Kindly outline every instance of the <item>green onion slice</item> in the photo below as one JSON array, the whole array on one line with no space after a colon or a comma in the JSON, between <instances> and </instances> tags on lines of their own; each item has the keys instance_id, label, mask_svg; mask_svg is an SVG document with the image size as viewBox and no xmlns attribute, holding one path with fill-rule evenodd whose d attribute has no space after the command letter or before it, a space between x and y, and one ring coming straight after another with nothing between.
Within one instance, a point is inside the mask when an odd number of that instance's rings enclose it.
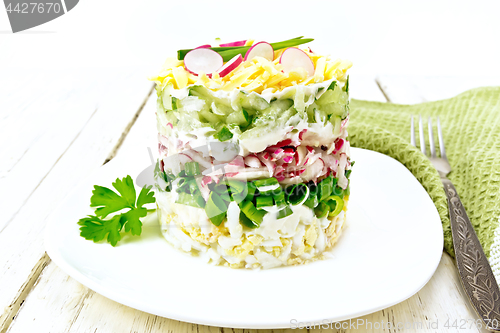
<instances>
[{"instance_id":1,"label":"green onion slice","mask_svg":"<svg viewBox=\"0 0 500 333\"><path fill-rule=\"evenodd\" d=\"M318 201L322 201L324 200L331 195L333 188L333 179L331 175L322 180L318 185L319 189L318 196Z\"/></svg>"},{"instance_id":2,"label":"green onion slice","mask_svg":"<svg viewBox=\"0 0 500 333\"><path fill-rule=\"evenodd\" d=\"M240 223L249 228L253 228L252 229L259 227L259 224L256 223L252 221L241 211L240 212Z\"/></svg>"},{"instance_id":3,"label":"green onion slice","mask_svg":"<svg viewBox=\"0 0 500 333\"><path fill-rule=\"evenodd\" d=\"M320 202L314 209L315 214L317 218L322 218L326 216L329 212L329 207L330 206L323 202Z\"/></svg>"},{"instance_id":4,"label":"green onion slice","mask_svg":"<svg viewBox=\"0 0 500 333\"><path fill-rule=\"evenodd\" d=\"M184 192L180 192L178 198L176 201L178 203L187 205L200 208L204 208L205 206L205 202L203 198L199 192L193 195Z\"/></svg>"},{"instance_id":5,"label":"green onion slice","mask_svg":"<svg viewBox=\"0 0 500 333\"><path fill-rule=\"evenodd\" d=\"M338 196L330 196L327 201L327 203L330 208L330 210L329 217L336 216L341 212L344 206L344 202L342 198Z\"/></svg>"},{"instance_id":6,"label":"green onion slice","mask_svg":"<svg viewBox=\"0 0 500 333\"><path fill-rule=\"evenodd\" d=\"M273 197L276 205L280 208L286 205L285 196L283 191L282 191L280 187L279 189L274 191Z\"/></svg>"},{"instance_id":7,"label":"green onion slice","mask_svg":"<svg viewBox=\"0 0 500 333\"><path fill-rule=\"evenodd\" d=\"M310 196L303 204L312 209L318 205L318 201L317 196Z\"/></svg>"},{"instance_id":8,"label":"green onion slice","mask_svg":"<svg viewBox=\"0 0 500 333\"><path fill-rule=\"evenodd\" d=\"M264 207L273 206L273 200L272 196L260 196L256 197L256 205L257 209Z\"/></svg>"},{"instance_id":9,"label":"green onion slice","mask_svg":"<svg viewBox=\"0 0 500 333\"><path fill-rule=\"evenodd\" d=\"M296 184L289 186L285 189L286 201L291 204L294 205L300 205L302 204L308 199L309 195L309 188L306 184L302 183L298 183L300 184Z\"/></svg>"},{"instance_id":10,"label":"green onion slice","mask_svg":"<svg viewBox=\"0 0 500 333\"><path fill-rule=\"evenodd\" d=\"M193 176L198 175L200 174L200 170L198 162L192 161L193 162L188 162L184 165L187 177L188 176Z\"/></svg>"},{"instance_id":11,"label":"green onion slice","mask_svg":"<svg viewBox=\"0 0 500 333\"><path fill-rule=\"evenodd\" d=\"M292 214L293 213L292 209L288 206L285 206L284 208L279 211L278 210L277 219L280 219L288 216Z\"/></svg>"},{"instance_id":12,"label":"green onion slice","mask_svg":"<svg viewBox=\"0 0 500 333\"><path fill-rule=\"evenodd\" d=\"M211 192L205 206L205 210L207 215L210 220L214 225L219 226L225 217L227 211L227 207L225 201L215 192Z\"/></svg>"},{"instance_id":13,"label":"green onion slice","mask_svg":"<svg viewBox=\"0 0 500 333\"><path fill-rule=\"evenodd\" d=\"M241 203L240 204L240 208L243 213L252 221L259 225L262 223L264 215L268 212L262 210L258 210L253 204L251 201L246 201L246 200Z\"/></svg>"},{"instance_id":14,"label":"green onion slice","mask_svg":"<svg viewBox=\"0 0 500 333\"><path fill-rule=\"evenodd\" d=\"M279 189L280 187L279 183L277 179L273 177L265 179L262 179L254 181L255 185L259 191L262 195L268 195L272 194L275 190Z\"/></svg>"}]
</instances>

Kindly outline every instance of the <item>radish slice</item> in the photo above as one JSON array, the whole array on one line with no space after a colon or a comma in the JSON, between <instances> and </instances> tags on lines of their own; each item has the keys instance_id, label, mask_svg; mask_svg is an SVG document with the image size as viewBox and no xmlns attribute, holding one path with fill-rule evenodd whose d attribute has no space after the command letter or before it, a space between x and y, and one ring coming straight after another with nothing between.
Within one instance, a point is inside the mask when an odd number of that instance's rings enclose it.
<instances>
[{"instance_id":1,"label":"radish slice","mask_svg":"<svg viewBox=\"0 0 500 333\"><path fill-rule=\"evenodd\" d=\"M247 41L248 40L244 40L240 41L237 41L229 43L221 44L220 43L220 47L228 47L241 46L245 46L245 45Z\"/></svg>"},{"instance_id":2,"label":"radish slice","mask_svg":"<svg viewBox=\"0 0 500 333\"><path fill-rule=\"evenodd\" d=\"M206 45L202 45L195 48L195 49L204 48L209 48L212 46L208 44L204 44Z\"/></svg>"},{"instance_id":3,"label":"radish slice","mask_svg":"<svg viewBox=\"0 0 500 333\"><path fill-rule=\"evenodd\" d=\"M184 59L184 65L186 70L196 75L202 72L208 75L214 72L218 69L223 65L223 58L216 52L207 48L199 48L191 50L187 53Z\"/></svg>"},{"instance_id":4,"label":"radish slice","mask_svg":"<svg viewBox=\"0 0 500 333\"><path fill-rule=\"evenodd\" d=\"M274 61L274 50L272 46L268 43L266 42L259 42L251 47L247 52L244 59L245 61L249 61L253 59L253 58L257 56L262 57L270 61Z\"/></svg>"},{"instance_id":5,"label":"radish slice","mask_svg":"<svg viewBox=\"0 0 500 333\"><path fill-rule=\"evenodd\" d=\"M280 58L280 63L283 67L284 72L287 73L296 68L300 67L304 68L309 76L313 76L315 71L313 63L311 59L306 53L301 50L297 48L292 47L285 50L282 54Z\"/></svg>"},{"instance_id":6,"label":"radish slice","mask_svg":"<svg viewBox=\"0 0 500 333\"><path fill-rule=\"evenodd\" d=\"M243 62L243 58L241 54L238 54L238 55L234 57L230 60L223 66L219 69L218 68L217 73L219 73L220 77L224 77L225 76L235 69Z\"/></svg>"}]
</instances>

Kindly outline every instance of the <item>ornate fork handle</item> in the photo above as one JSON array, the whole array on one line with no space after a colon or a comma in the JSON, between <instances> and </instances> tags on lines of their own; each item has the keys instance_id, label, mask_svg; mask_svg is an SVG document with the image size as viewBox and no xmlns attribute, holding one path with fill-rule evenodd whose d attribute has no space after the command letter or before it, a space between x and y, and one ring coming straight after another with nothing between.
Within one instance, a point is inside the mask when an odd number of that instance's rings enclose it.
<instances>
[{"instance_id":1,"label":"ornate fork handle","mask_svg":"<svg viewBox=\"0 0 500 333\"><path fill-rule=\"evenodd\" d=\"M442 178L443 183L448 201L452 233L454 248L458 270L465 290L473 306L477 313L484 321L488 330L496 331L500 331L500 291L496 280L476 234L454 186L451 181L446 178Z\"/></svg>"}]
</instances>

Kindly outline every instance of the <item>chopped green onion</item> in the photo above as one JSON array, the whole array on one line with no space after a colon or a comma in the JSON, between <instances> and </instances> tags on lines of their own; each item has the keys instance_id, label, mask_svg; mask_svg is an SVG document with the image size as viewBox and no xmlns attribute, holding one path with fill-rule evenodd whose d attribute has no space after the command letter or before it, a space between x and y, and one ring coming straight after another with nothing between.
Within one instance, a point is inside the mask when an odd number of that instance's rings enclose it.
<instances>
[{"instance_id":1,"label":"chopped green onion","mask_svg":"<svg viewBox=\"0 0 500 333\"><path fill-rule=\"evenodd\" d=\"M260 196L256 197L256 208L258 209L262 207L273 206L273 198L270 196Z\"/></svg>"},{"instance_id":2,"label":"chopped green onion","mask_svg":"<svg viewBox=\"0 0 500 333\"><path fill-rule=\"evenodd\" d=\"M272 177L271 178L263 179L258 180L254 181L255 185L261 194L262 195L269 195L273 194L273 191L280 189L280 193L281 191L280 186L278 181L276 178Z\"/></svg>"},{"instance_id":3,"label":"chopped green onion","mask_svg":"<svg viewBox=\"0 0 500 333\"><path fill-rule=\"evenodd\" d=\"M285 196L283 191L282 191L280 187L278 191L274 191L273 198L275 202L276 205L281 208L282 207L286 205Z\"/></svg>"},{"instance_id":4,"label":"chopped green onion","mask_svg":"<svg viewBox=\"0 0 500 333\"><path fill-rule=\"evenodd\" d=\"M318 201L317 196L310 196L303 204L312 209L318 205Z\"/></svg>"},{"instance_id":5,"label":"chopped green onion","mask_svg":"<svg viewBox=\"0 0 500 333\"><path fill-rule=\"evenodd\" d=\"M256 223L252 221L241 211L240 212L240 222L245 226L253 229L259 227L259 224Z\"/></svg>"},{"instance_id":6,"label":"chopped green onion","mask_svg":"<svg viewBox=\"0 0 500 333\"><path fill-rule=\"evenodd\" d=\"M191 161L193 162L189 162L185 163L185 167L186 175L189 176L193 176L198 175L200 174L200 170L198 162L197 162Z\"/></svg>"},{"instance_id":7,"label":"chopped green onion","mask_svg":"<svg viewBox=\"0 0 500 333\"><path fill-rule=\"evenodd\" d=\"M326 216L329 212L329 205L325 204L324 202L320 202L314 209L315 214L317 218L322 218Z\"/></svg>"},{"instance_id":8,"label":"chopped green onion","mask_svg":"<svg viewBox=\"0 0 500 333\"><path fill-rule=\"evenodd\" d=\"M205 202L203 198L199 192L195 194L194 195L183 192L179 193L178 198L176 201L178 203L187 205L200 208L204 208L205 206Z\"/></svg>"},{"instance_id":9,"label":"chopped green onion","mask_svg":"<svg viewBox=\"0 0 500 333\"><path fill-rule=\"evenodd\" d=\"M298 183L300 184L295 184L290 186L285 189L285 193L287 202L293 205L300 205L302 204L308 199L309 195L309 187L302 183Z\"/></svg>"},{"instance_id":10,"label":"chopped green onion","mask_svg":"<svg viewBox=\"0 0 500 333\"><path fill-rule=\"evenodd\" d=\"M333 181L334 181L331 175L329 175L329 176L325 178L319 183L318 188L319 186L318 197L318 201L322 201L326 199L327 197L331 195L333 187Z\"/></svg>"},{"instance_id":11,"label":"chopped green onion","mask_svg":"<svg viewBox=\"0 0 500 333\"><path fill-rule=\"evenodd\" d=\"M228 202L232 201L232 197L230 196L228 192L224 192L226 193L221 193L219 194L220 198L226 202Z\"/></svg>"},{"instance_id":12,"label":"chopped green onion","mask_svg":"<svg viewBox=\"0 0 500 333\"><path fill-rule=\"evenodd\" d=\"M341 187L337 186L336 186L333 188L332 195L334 195L342 197L343 195L343 189Z\"/></svg>"},{"instance_id":13,"label":"chopped green onion","mask_svg":"<svg viewBox=\"0 0 500 333\"><path fill-rule=\"evenodd\" d=\"M293 213L292 209L288 206L285 206L284 208L279 211L278 210L277 219L280 219L288 216L292 214Z\"/></svg>"},{"instance_id":14,"label":"chopped green onion","mask_svg":"<svg viewBox=\"0 0 500 333\"><path fill-rule=\"evenodd\" d=\"M233 137L233 135L226 126L223 126L221 130L214 135L214 138L222 142L229 140Z\"/></svg>"},{"instance_id":15,"label":"chopped green onion","mask_svg":"<svg viewBox=\"0 0 500 333\"><path fill-rule=\"evenodd\" d=\"M254 197L256 191L256 187L254 182L247 182L247 193L245 199L246 200L252 201Z\"/></svg>"},{"instance_id":16,"label":"chopped green onion","mask_svg":"<svg viewBox=\"0 0 500 333\"><path fill-rule=\"evenodd\" d=\"M194 192L199 191L199 189L195 179L191 179L187 182L189 185L188 184L189 188L189 193L196 193Z\"/></svg>"},{"instance_id":17,"label":"chopped green onion","mask_svg":"<svg viewBox=\"0 0 500 333\"><path fill-rule=\"evenodd\" d=\"M350 174L351 174L352 170L346 170L345 173L346 178L349 178Z\"/></svg>"},{"instance_id":18,"label":"chopped green onion","mask_svg":"<svg viewBox=\"0 0 500 333\"><path fill-rule=\"evenodd\" d=\"M348 185L346 189L343 194L345 195L343 196L349 196L350 194L350 186Z\"/></svg>"},{"instance_id":19,"label":"chopped green onion","mask_svg":"<svg viewBox=\"0 0 500 333\"><path fill-rule=\"evenodd\" d=\"M226 182L222 180L219 183L214 186L213 191L218 193L219 194L228 193L229 189Z\"/></svg>"},{"instance_id":20,"label":"chopped green onion","mask_svg":"<svg viewBox=\"0 0 500 333\"><path fill-rule=\"evenodd\" d=\"M206 203L205 210L207 215L210 220L214 225L219 226L225 217L226 216L227 208L226 204L222 198L215 192L211 192L209 198Z\"/></svg>"},{"instance_id":21,"label":"chopped green onion","mask_svg":"<svg viewBox=\"0 0 500 333\"><path fill-rule=\"evenodd\" d=\"M330 207L330 210L329 217L336 216L342 211L344 204L344 202L342 198L338 196L330 196L327 201L328 206Z\"/></svg>"},{"instance_id":22,"label":"chopped green onion","mask_svg":"<svg viewBox=\"0 0 500 333\"><path fill-rule=\"evenodd\" d=\"M246 182L232 179L231 179L227 182L231 191L231 193L240 193L245 191L246 187Z\"/></svg>"},{"instance_id":23,"label":"chopped green onion","mask_svg":"<svg viewBox=\"0 0 500 333\"><path fill-rule=\"evenodd\" d=\"M264 215L268 212L265 211L256 209L252 202L250 201L242 201L244 202L240 203L240 208L243 213L252 221L258 224L259 225L262 223Z\"/></svg>"}]
</instances>

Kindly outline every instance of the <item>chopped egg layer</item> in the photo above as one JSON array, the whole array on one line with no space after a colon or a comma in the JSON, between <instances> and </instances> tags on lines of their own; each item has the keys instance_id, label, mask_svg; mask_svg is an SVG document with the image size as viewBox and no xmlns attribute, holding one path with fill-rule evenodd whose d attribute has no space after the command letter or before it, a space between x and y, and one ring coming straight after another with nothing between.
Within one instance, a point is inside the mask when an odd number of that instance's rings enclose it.
<instances>
[{"instance_id":1,"label":"chopped egg layer","mask_svg":"<svg viewBox=\"0 0 500 333\"><path fill-rule=\"evenodd\" d=\"M265 217L261 226L253 230L242 226L239 220L240 209L234 201L229 204L226 222L218 227L211 223L203 209L175 203L174 193L157 191L156 198L159 219L163 236L175 247L191 254L200 256L212 264L228 266L232 268L272 268L282 266L302 264L328 257L326 252L335 244L341 234L345 222L348 197L344 197L345 204L342 213L332 218L316 218L312 209L302 205L292 206L293 214L281 219L276 219L276 212L271 210Z\"/></svg>"},{"instance_id":2,"label":"chopped egg layer","mask_svg":"<svg viewBox=\"0 0 500 333\"><path fill-rule=\"evenodd\" d=\"M175 58L168 58L157 76L150 77L150 80L155 82L162 89L172 82L175 89L181 89L193 84L202 85L210 89L215 90L231 91L235 89L242 89L248 92L253 92L262 93L264 90L272 93L283 90L284 88L296 85L307 85L313 83L318 83L333 79L344 82L346 78L346 72L352 65L351 61L336 59L331 59L330 56L324 56L313 53L308 47L301 50L303 50L311 59L314 65L315 71L313 76L308 76L306 70L301 67L299 67L287 73L283 73L283 68L279 62L280 56L286 49L283 49L275 51L274 61L270 61L261 57L256 57L249 61L243 61L239 66L226 76L222 77L215 73L209 77L205 74L195 75L187 71L184 66L184 62Z\"/></svg>"}]
</instances>

